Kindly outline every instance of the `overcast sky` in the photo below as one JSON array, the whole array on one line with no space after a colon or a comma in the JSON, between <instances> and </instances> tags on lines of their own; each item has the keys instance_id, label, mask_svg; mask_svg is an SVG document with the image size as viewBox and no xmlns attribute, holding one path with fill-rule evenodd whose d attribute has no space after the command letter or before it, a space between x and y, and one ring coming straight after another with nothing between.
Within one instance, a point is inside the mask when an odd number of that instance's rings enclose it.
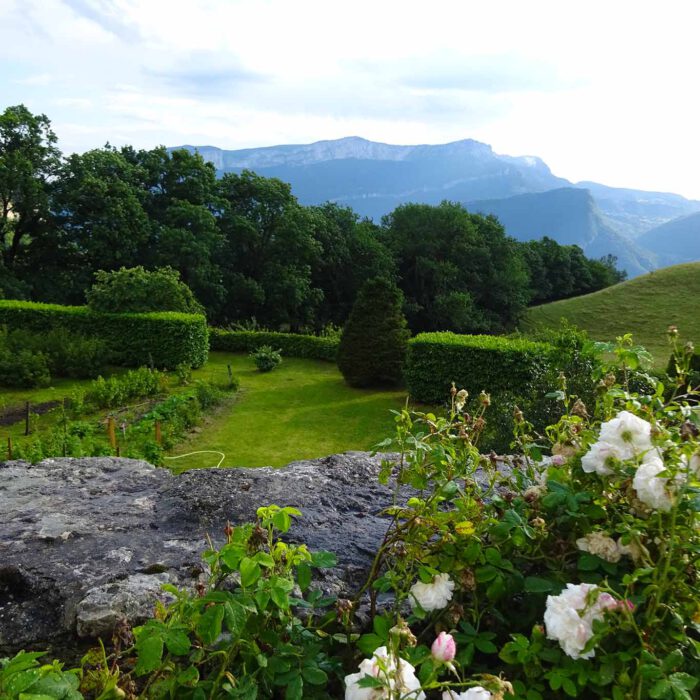
<instances>
[{"instance_id":1,"label":"overcast sky","mask_svg":"<svg viewBox=\"0 0 700 700\"><path fill-rule=\"evenodd\" d=\"M215 145L227 149L312 141L354 135L394 144L437 143L472 138L491 144L498 154L541 156L556 174L574 181L593 180L611 185L676 192L700 199L700 79L700 2L628 0L478 0L367 1L303 0L0 0L0 109L19 102L50 117L64 153L105 145Z\"/></svg>"}]
</instances>

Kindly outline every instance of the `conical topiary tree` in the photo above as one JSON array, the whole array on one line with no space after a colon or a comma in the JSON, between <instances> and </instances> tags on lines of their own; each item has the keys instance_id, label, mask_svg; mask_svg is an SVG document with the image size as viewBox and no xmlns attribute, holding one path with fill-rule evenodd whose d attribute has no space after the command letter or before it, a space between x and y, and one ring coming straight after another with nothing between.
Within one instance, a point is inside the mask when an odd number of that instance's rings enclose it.
<instances>
[{"instance_id":1,"label":"conical topiary tree","mask_svg":"<svg viewBox=\"0 0 700 700\"><path fill-rule=\"evenodd\" d=\"M376 278L366 282L360 290L342 334L337 357L338 367L348 383L353 386L362 387L381 385L395 385L401 382L409 332L401 307L403 298L399 289L386 279Z\"/></svg>"}]
</instances>

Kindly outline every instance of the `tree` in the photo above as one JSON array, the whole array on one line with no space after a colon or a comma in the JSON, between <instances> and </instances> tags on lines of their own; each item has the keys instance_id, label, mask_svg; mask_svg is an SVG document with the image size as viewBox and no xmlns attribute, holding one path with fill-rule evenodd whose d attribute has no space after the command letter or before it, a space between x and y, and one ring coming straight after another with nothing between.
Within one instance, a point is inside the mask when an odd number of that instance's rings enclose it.
<instances>
[{"instance_id":1,"label":"tree","mask_svg":"<svg viewBox=\"0 0 700 700\"><path fill-rule=\"evenodd\" d=\"M0 116L0 252L5 268L9 271L14 271L24 250L29 243L46 232L49 207L49 184L59 165L61 156L56 144L57 139L50 126L50 122L45 115L33 115L23 104L6 109Z\"/></svg>"},{"instance_id":2,"label":"tree","mask_svg":"<svg viewBox=\"0 0 700 700\"><path fill-rule=\"evenodd\" d=\"M97 311L112 313L162 311L175 311L189 313L204 313L203 307L198 303L189 287L181 281L179 273L168 267L149 271L140 266L107 272L102 270L95 273L95 283L86 295L89 307Z\"/></svg>"},{"instance_id":3,"label":"tree","mask_svg":"<svg viewBox=\"0 0 700 700\"><path fill-rule=\"evenodd\" d=\"M110 270L137 265L142 261L151 235L151 223L144 208L145 194L143 171L110 146L80 154L72 154L59 170L52 188L52 234L33 241L30 247L31 258L42 274L31 274L35 294L41 298L66 303L83 303L85 292L90 285L94 273L99 269Z\"/></svg>"},{"instance_id":4,"label":"tree","mask_svg":"<svg viewBox=\"0 0 700 700\"><path fill-rule=\"evenodd\" d=\"M313 235L320 247L319 253L312 267L312 285L322 291L323 297L315 312L315 326L319 330L330 323L341 326L345 323L361 286L366 280L381 276L395 280L395 266L390 253L380 239L380 228L369 220L361 220L352 209L329 202L321 206L309 207L313 220Z\"/></svg>"},{"instance_id":5,"label":"tree","mask_svg":"<svg viewBox=\"0 0 700 700\"><path fill-rule=\"evenodd\" d=\"M299 205L288 184L274 178L266 178L244 170L241 174L225 174L218 184L219 205L218 220L224 239L222 261L227 298L222 315L226 321L242 320L254 317L263 324L274 328L287 327L292 330L313 323L315 310L323 297L323 292L312 284L312 267L318 260L321 249L312 232L314 222L309 210Z\"/></svg>"},{"instance_id":6,"label":"tree","mask_svg":"<svg viewBox=\"0 0 700 700\"><path fill-rule=\"evenodd\" d=\"M351 386L363 387L399 384L402 380L403 368L410 334L402 309L402 294L394 284L382 277L367 281L362 287L343 331L338 351L337 365L346 380Z\"/></svg>"},{"instance_id":7,"label":"tree","mask_svg":"<svg viewBox=\"0 0 700 700\"><path fill-rule=\"evenodd\" d=\"M406 298L406 312L411 329L415 332L433 330L452 330L458 332L498 332L514 328L529 298L527 271L516 241L506 236L503 228L494 217L470 214L460 204L444 202L437 206L418 204L401 205L383 220L383 236L396 261L401 288Z\"/></svg>"},{"instance_id":8,"label":"tree","mask_svg":"<svg viewBox=\"0 0 700 700\"><path fill-rule=\"evenodd\" d=\"M219 312L225 295L219 262L223 243L215 215L218 211L216 172L213 165L204 161L199 154L181 150L170 153L163 147L138 151L126 146L120 153L142 171L144 195L144 209L150 221L150 237L139 262L149 268L170 266L179 272L183 281L190 287L213 318Z\"/></svg>"}]
</instances>

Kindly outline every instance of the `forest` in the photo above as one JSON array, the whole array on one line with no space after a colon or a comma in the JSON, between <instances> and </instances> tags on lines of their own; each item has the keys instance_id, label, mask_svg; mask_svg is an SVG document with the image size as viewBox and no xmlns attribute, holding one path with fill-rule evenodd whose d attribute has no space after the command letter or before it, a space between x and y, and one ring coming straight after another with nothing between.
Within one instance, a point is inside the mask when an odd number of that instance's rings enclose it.
<instances>
[{"instance_id":1,"label":"forest","mask_svg":"<svg viewBox=\"0 0 700 700\"><path fill-rule=\"evenodd\" d=\"M496 218L472 213L458 203L401 205L379 223L360 218L351 208L330 202L314 206L301 206L287 183L247 171L218 178L214 167L196 154L159 147L147 150L107 145L81 154L62 155L49 119L20 105L7 108L0 117L0 297L82 305L98 271L142 266L148 269L169 267L176 270L204 308L211 324L316 332L330 325L343 325L362 283L378 276L395 282L403 292L405 312L412 332L443 330L495 333L513 329L528 306L591 292L623 280L613 257L589 260L578 246L562 246L550 237L522 243L510 237Z\"/></svg>"}]
</instances>

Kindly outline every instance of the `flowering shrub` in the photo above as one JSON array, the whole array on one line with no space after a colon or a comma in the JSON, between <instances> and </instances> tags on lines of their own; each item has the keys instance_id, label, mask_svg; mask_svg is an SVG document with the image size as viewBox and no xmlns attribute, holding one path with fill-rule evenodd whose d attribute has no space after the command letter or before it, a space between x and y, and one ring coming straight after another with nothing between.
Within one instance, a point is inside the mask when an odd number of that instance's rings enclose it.
<instances>
[{"instance_id":1,"label":"flowering shrub","mask_svg":"<svg viewBox=\"0 0 700 700\"><path fill-rule=\"evenodd\" d=\"M615 349L615 366L600 367L595 406L567 393L565 377L552 400L561 402L561 418L539 435L517 407L515 413L514 459L480 455L479 444L488 420L491 398L484 392L474 401L454 386L449 416L403 411L396 414L396 435L379 446L399 453L399 460L384 463L379 481L396 483L394 503L386 511L388 526L366 580L351 601L326 598L312 586L311 568L334 565L333 557L279 540L299 512L273 506L259 510L257 524L228 530L225 546L204 553L211 577L196 593L168 589L177 600L125 641L115 663L105 664L103 687L116 683L124 693L146 697L219 698L345 698L349 700L559 700L570 697L622 700L693 700L700 675L700 609L697 566L700 555L700 411L696 405L697 389L686 385L689 352L676 346L678 375L668 386L651 377L647 394L638 392L636 377L643 357L624 336ZM414 491L406 503L398 497L403 485ZM369 609L366 625L356 612Z\"/></svg>"}]
</instances>

